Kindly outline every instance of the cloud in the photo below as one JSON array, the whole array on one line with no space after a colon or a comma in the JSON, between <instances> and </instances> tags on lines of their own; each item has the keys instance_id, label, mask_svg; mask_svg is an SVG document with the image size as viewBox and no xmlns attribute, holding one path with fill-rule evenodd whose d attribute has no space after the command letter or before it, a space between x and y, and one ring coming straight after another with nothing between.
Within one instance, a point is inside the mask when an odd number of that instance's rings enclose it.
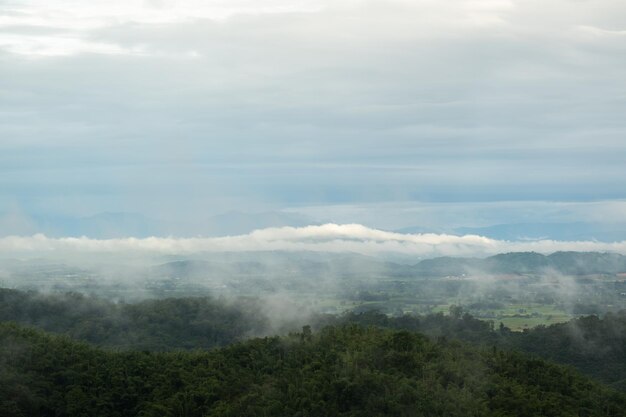
<instances>
[{"instance_id":1,"label":"cloud","mask_svg":"<svg viewBox=\"0 0 626 417\"><path fill-rule=\"evenodd\" d=\"M89 41L93 32L108 28L119 28L126 25L141 26L178 26L201 19L220 21L239 14L256 15L316 11L320 7L312 1L265 0L256 2L240 1L201 1L189 0L183 1L159 0L155 1L135 0L126 1L114 0L99 4L59 0L47 2L42 2L35 0L27 0L19 3L0 4L0 30L6 33L0 38L0 48L10 53L29 56L67 56L86 53L97 54L136 54L139 48L125 46L119 43ZM47 32L47 36L34 36L41 32Z\"/></svg>"},{"instance_id":2,"label":"cloud","mask_svg":"<svg viewBox=\"0 0 626 417\"><path fill-rule=\"evenodd\" d=\"M402 234L373 229L357 224L327 224L318 226L270 228L260 230L244 235L215 238L160 238L154 237L141 239L133 238L99 240L87 238L49 238L43 235L28 237L11 236L0 239L0 251L6 256L32 254L36 255L57 256L101 253L112 254L118 253L127 255L134 253L147 255L180 254L190 254L206 252L286 251L350 252L376 256L393 254L412 255L418 258L441 256L485 256L503 252L532 251L547 253L558 251L606 251L626 254L626 242L605 243L592 241L566 242L547 240L528 242L513 242L496 240L474 235L458 236L442 234Z\"/></svg>"},{"instance_id":3,"label":"cloud","mask_svg":"<svg viewBox=\"0 0 626 417\"><path fill-rule=\"evenodd\" d=\"M126 48L116 44L100 42L90 42L78 38L65 36L44 36L24 35L18 36L9 34L9 35L0 34L0 48L10 53L22 55L45 57L60 56L68 56L83 53L110 55L139 55L143 53L141 49L136 47Z\"/></svg>"},{"instance_id":4,"label":"cloud","mask_svg":"<svg viewBox=\"0 0 626 417\"><path fill-rule=\"evenodd\" d=\"M92 2L27 0L0 3L0 138L0 199L17 199L40 213L69 198L91 208L79 214L89 215L97 211L137 211L160 217L151 210L184 201L201 212L234 200L246 206L254 203L282 207L288 205L410 201L589 200L625 198L624 187L626 80L623 35L626 7L623 1L608 0L588 1L483 0L187 1L115 1L96 4ZM74 210L68 203L58 211Z\"/></svg>"}]
</instances>

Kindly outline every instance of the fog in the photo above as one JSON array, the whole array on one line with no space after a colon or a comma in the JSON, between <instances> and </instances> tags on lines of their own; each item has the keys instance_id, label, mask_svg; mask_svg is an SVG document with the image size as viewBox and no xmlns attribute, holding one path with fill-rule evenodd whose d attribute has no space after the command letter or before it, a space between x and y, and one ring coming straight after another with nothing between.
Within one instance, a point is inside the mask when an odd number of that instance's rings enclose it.
<instances>
[{"instance_id":1,"label":"fog","mask_svg":"<svg viewBox=\"0 0 626 417\"><path fill-rule=\"evenodd\" d=\"M406 234L383 231L356 224L326 224L320 226L269 228L242 235L213 238L163 238L159 237L110 239L74 238L50 238L40 234L28 237L14 236L0 238L0 248L4 257L17 256L50 256L55 257L88 256L95 253L129 255L169 255L214 252L287 251L310 251L340 253L345 252L376 256L399 254L420 259L441 256L486 256L499 253L533 251L541 253L550 253L558 251L592 251L626 253L626 241L618 242L575 241L567 242L548 240L526 241L502 241L474 235L459 236L442 234Z\"/></svg>"},{"instance_id":2,"label":"fog","mask_svg":"<svg viewBox=\"0 0 626 417\"><path fill-rule=\"evenodd\" d=\"M52 238L41 235L0 238L0 286L49 292L80 292L119 301L174 297L209 296L237 302L242 298L259 300L259 310L268 320L272 329L282 329L307 321L312 314L341 312L352 309L379 309L389 314L428 313L452 304L473 306L485 318L492 318L507 306L550 306L536 314L566 318L579 311L606 312L624 307L624 287L618 274L626 272L626 242L501 241L475 235L415 234L390 232L353 224L326 224L315 226L268 228L241 235L212 238L122 238L118 239Z\"/></svg>"}]
</instances>

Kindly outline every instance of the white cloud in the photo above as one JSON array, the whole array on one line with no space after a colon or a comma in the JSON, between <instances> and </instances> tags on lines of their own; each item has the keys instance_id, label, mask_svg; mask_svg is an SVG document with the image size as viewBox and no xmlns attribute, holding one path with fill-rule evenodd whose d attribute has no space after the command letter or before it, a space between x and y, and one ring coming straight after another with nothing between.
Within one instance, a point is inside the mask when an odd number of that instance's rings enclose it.
<instances>
[{"instance_id":1,"label":"white cloud","mask_svg":"<svg viewBox=\"0 0 626 417\"><path fill-rule=\"evenodd\" d=\"M86 53L101 54L129 54L138 55L137 48L105 40L98 42L90 40L93 32L109 28L118 28L126 25L153 26L178 26L201 19L220 21L236 15L247 14L255 15L314 11L320 9L314 2L308 1L265 0L256 2L232 0L226 1L200 1L188 0L184 1L162 0L151 1L139 0L115 0L99 3L76 1L47 1L28 0L18 3L0 4L0 29L4 32L0 40L0 49L13 54L36 56L68 56ZM48 32L46 36L37 36L29 32Z\"/></svg>"},{"instance_id":2,"label":"white cloud","mask_svg":"<svg viewBox=\"0 0 626 417\"><path fill-rule=\"evenodd\" d=\"M626 61L623 38L626 4L623 0L570 1L508 0L333 0L115 1L24 0L0 3L0 196L35 202L35 211L49 211L53 198L66 203L69 195L99 209L134 212L201 197L208 204L187 204L200 212L214 208L220 198L275 206L352 202L468 200L592 200L624 198L625 111ZM110 208L114 199L127 204Z\"/></svg>"},{"instance_id":3,"label":"white cloud","mask_svg":"<svg viewBox=\"0 0 626 417\"><path fill-rule=\"evenodd\" d=\"M581 31L597 36L623 37L626 36L626 30L617 30L605 29L592 26L581 25L579 28Z\"/></svg>"},{"instance_id":4,"label":"white cloud","mask_svg":"<svg viewBox=\"0 0 626 417\"><path fill-rule=\"evenodd\" d=\"M350 252L376 256L390 254L412 255L418 258L440 256L485 256L503 252L532 251L547 253L558 251L607 251L626 254L626 242L607 243L587 241L573 242L564 242L548 240L529 242L517 242L501 241L473 235L459 236L440 234L409 234L393 233L369 228L356 224L326 224L319 226L271 228L259 230L245 235L215 238L133 238L98 240L87 238L49 238L43 235L28 237L11 236L0 239L0 251L6 256L23 254L62 255L93 253L117 253L128 255L132 253L151 254L189 254L205 252L240 251L297 251Z\"/></svg>"},{"instance_id":5,"label":"white cloud","mask_svg":"<svg viewBox=\"0 0 626 417\"><path fill-rule=\"evenodd\" d=\"M85 53L108 55L139 55L144 54L141 48L133 47L128 48L112 43L96 42L83 40L72 36L44 36L0 34L0 48L10 53L21 55L46 57L61 56L66 56Z\"/></svg>"},{"instance_id":6,"label":"white cloud","mask_svg":"<svg viewBox=\"0 0 626 417\"><path fill-rule=\"evenodd\" d=\"M289 30L281 35L322 45L328 40L336 42L366 42L375 47L388 40L445 40L455 39L463 42L469 36L487 39L547 40L554 41L575 38L580 30L601 34L621 34L624 28L612 28L615 17L626 14L624 3L611 0L600 0L592 2L574 2L567 0L554 0L547 6L545 2L514 0L448 0L444 1L422 0L223 0L113 0L99 3L63 0L26 0L0 4L0 28L11 34L19 34L25 30L56 29L60 38L70 35L78 39L87 40L96 33L111 27L113 33L125 31L129 28L150 30L156 27L162 31L174 28L181 33L199 21L225 22L229 26L229 19L243 18L255 29L262 20L269 22L263 30L278 33ZM160 44L171 44L171 40L157 35L150 39L153 49L159 49ZM40 48L12 48L7 50L13 53L39 54ZM72 48L67 54L78 54L87 52L86 48ZM175 36L174 41L178 38L179 48L184 48L185 39ZM311 15L304 19L294 17L299 14ZM96 54L100 47L93 44Z\"/></svg>"},{"instance_id":7,"label":"white cloud","mask_svg":"<svg viewBox=\"0 0 626 417\"><path fill-rule=\"evenodd\" d=\"M23 26L43 27L70 30L87 30L127 24L177 24L199 19L223 20L239 14L268 14L317 11L321 6L319 2L303 0L272 0L252 1L230 0L226 1L170 0L154 1L132 0L113 0L97 3L92 2L55 0L49 1L25 0L18 3L0 5L0 27Z\"/></svg>"}]
</instances>

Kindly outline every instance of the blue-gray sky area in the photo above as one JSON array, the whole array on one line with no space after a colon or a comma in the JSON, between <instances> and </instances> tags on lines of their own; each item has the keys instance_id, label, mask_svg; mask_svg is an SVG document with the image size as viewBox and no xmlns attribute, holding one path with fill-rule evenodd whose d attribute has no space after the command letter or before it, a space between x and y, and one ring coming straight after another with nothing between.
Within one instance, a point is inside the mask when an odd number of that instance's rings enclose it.
<instances>
[{"instance_id":1,"label":"blue-gray sky area","mask_svg":"<svg viewBox=\"0 0 626 417\"><path fill-rule=\"evenodd\" d=\"M0 226L17 234L36 232L31 219L83 218L104 213L130 213L171 222L200 222L224 212L299 214L315 222L359 223L389 230L416 227L448 233L458 227L480 227L511 223L626 223L626 3L622 0L178 0L115 0L99 2L60 0L0 0Z\"/></svg>"}]
</instances>

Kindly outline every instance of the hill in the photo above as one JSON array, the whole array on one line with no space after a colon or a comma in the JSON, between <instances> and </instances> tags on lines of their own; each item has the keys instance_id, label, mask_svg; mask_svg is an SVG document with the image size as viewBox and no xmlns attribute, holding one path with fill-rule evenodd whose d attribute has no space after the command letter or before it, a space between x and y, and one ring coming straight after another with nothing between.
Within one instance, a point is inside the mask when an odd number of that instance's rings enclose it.
<instances>
[{"instance_id":1,"label":"hill","mask_svg":"<svg viewBox=\"0 0 626 417\"><path fill-rule=\"evenodd\" d=\"M504 326L495 326L493 322L476 319L459 307L451 307L451 314L409 315L391 317L377 311L349 312L342 315L297 315L293 313L271 316L267 306L258 299L239 299L228 302L207 297L195 297L148 300L131 304L117 303L73 293L44 295L39 293L0 289L0 321L11 321L87 342L105 348L124 350L158 351L208 349L224 346L253 337L291 331L309 322L316 330L328 326L358 325L422 333L434 340L459 340L487 348L496 346L502 349L523 351L555 362L576 367L579 371L626 392L626 311L607 314L603 317L591 316L581 317L566 323L538 327L522 332L512 332Z\"/></svg>"},{"instance_id":2,"label":"hill","mask_svg":"<svg viewBox=\"0 0 626 417\"><path fill-rule=\"evenodd\" d=\"M249 299L239 299L234 302L219 301L209 297L194 297L147 300L131 304L113 302L76 293L52 294L43 294L5 289L0 289L0 321L10 321L38 327L45 330L106 347L123 349L160 350L209 348L226 345L253 335L266 334L270 331L270 322L261 312L258 301Z\"/></svg>"},{"instance_id":3,"label":"hill","mask_svg":"<svg viewBox=\"0 0 626 417\"><path fill-rule=\"evenodd\" d=\"M547 255L534 252L514 252L495 255L484 259L472 258L443 257L425 260L414 265L413 270L415 274L430 276L441 276L482 273L497 274L541 274L549 271L569 275L610 274L626 272L626 256L610 253L588 252L557 252Z\"/></svg>"},{"instance_id":4,"label":"hill","mask_svg":"<svg viewBox=\"0 0 626 417\"><path fill-rule=\"evenodd\" d=\"M289 416L510 416L622 416L626 405L626 397L565 368L521 355L494 349L478 350L458 343L432 342L420 334L349 325L328 327L315 334L306 326L302 332L285 337L256 339L213 351L155 353L103 351L78 342L10 324L0 324L0 414L7 417L25 415L54 416Z\"/></svg>"},{"instance_id":5,"label":"hill","mask_svg":"<svg viewBox=\"0 0 626 417\"><path fill-rule=\"evenodd\" d=\"M558 363L574 367L585 374L622 391L626 391L626 312L608 313L603 317L587 316L577 318L565 323L554 324L550 326L540 326L521 332L513 332L501 325L497 327L491 322L476 319L467 313L463 313L461 307L453 307L451 315L435 314L424 316L411 316L391 317L376 311L371 311L360 313L349 312L339 317L326 317L323 323L343 324L347 323L391 329L399 329L423 333L435 340L443 338L451 340L455 339L470 342L476 346L492 347L496 346L502 349L522 351Z\"/></svg>"}]
</instances>

